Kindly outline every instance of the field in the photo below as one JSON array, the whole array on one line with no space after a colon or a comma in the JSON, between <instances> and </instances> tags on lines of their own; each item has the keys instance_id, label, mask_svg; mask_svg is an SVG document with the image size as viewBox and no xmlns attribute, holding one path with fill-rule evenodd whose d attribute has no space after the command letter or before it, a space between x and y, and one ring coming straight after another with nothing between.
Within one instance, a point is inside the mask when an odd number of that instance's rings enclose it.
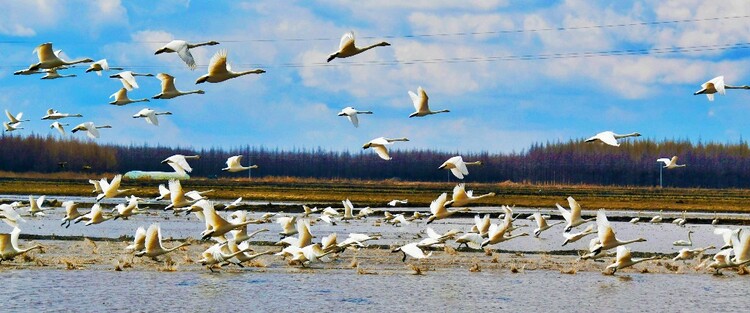
<instances>
[{"instance_id":1,"label":"field","mask_svg":"<svg viewBox=\"0 0 750 313\"><path fill-rule=\"evenodd\" d=\"M467 183L467 190L473 189L476 195L495 191L497 196L483 199L478 205L494 206L509 205L524 207L554 207L555 203L565 204L567 196L572 196L581 202L585 209L601 208L627 210L649 210L741 212L750 212L750 191L743 189L715 189L569 185L534 185L509 182L491 183ZM442 192L450 193L456 182L433 183L423 182L343 180L325 180L283 177L250 179L217 179L193 178L182 182L184 190L215 190L210 198L229 199L241 197L245 200L290 201L302 202L317 205L340 204L341 200L348 198L359 205L380 206L393 199L409 199L409 206L425 207ZM0 194L37 194L79 196L91 195L92 185L87 182L89 178L110 177L114 174L91 175L71 174L51 176L40 174L16 174L0 172ZM157 187L160 181L130 181L124 180L121 188L134 188L130 193L146 198L158 196Z\"/></svg>"}]
</instances>

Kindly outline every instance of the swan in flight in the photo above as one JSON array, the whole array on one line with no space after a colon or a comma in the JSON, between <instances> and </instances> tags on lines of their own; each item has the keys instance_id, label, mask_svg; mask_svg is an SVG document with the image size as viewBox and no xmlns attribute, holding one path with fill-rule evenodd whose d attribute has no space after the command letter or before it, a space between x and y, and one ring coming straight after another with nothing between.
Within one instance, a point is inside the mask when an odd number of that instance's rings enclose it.
<instances>
[{"instance_id":1,"label":"swan in flight","mask_svg":"<svg viewBox=\"0 0 750 313\"><path fill-rule=\"evenodd\" d=\"M459 179L463 179L465 175L469 175L467 167L469 165L482 165L482 161L465 162L461 156L454 156L445 161L443 164L438 167L438 169L447 169L451 171L453 175Z\"/></svg>"},{"instance_id":2,"label":"swan in flight","mask_svg":"<svg viewBox=\"0 0 750 313\"><path fill-rule=\"evenodd\" d=\"M201 234L203 240L210 238L222 236L231 230L238 229L255 221L252 220L239 222L229 222L216 213L213 202L206 200L200 200L193 205L203 209L203 215L205 216L206 228Z\"/></svg>"},{"instance_id":3,"label":"swan in flight","mask_svg":"<svg viewBox=\"0 0 750 313\"><path fill-rule=\"evenodd\" d=\"M202 46L209 46L218 45L220 42L212 41L204 42L192 44L187 42L183 40L173 40L164 46L157 50L154 54L157 55L163 53L177 53L180 58L186 63L191 70L196 69L196 64L194 59L189 49Z\"/></svg>"},{"instance_id":4,"label":"swan in flight","mask_svg":"<svg viewBox=\"0 0 750 313\"><path fill-rule=\"evenodd\" d=\"M148 73L137 73L130 71L124 71L116 74L110 75L110 78L115 78L120 80L123 85L123 87L129 91L139 88L139 87L136 81L136 76L152 77L155 75Z\"/></svg>"},{"instance_id":5,"label":"swan in flight","mask_svg":"<svg viewBox=\"0 0 750 313\"><path fill-rule=\"evenodd\" d=\"M131 103L142 102L148 102L150 101L146 98L133 100L128 97L126 88L121 88L121 89L111 95L109 98L115 98L115 100L109 103L109 104L121 106L126 105Z\"/></svg>"},{"instance_id":6,"label":"swan in flight","mask_svg":"<svg viewBox=\"0 0 750 313\"><path fill-rule=\"evenodd\" d=\"M41 118L43 119L41 120L55 120L64 118L69 117L84 117L80 114L60 113L60 112L50 108L50 109L47 110L47 114Z\"/></svg>"},{"instance_id":7,"label":"swan in flight","mask_svg":"<svg viewBox=\"0 0 750 313\"><path fill-rule=\"evenodd\" d=\"M592 247L591 252L593 255L597 255L601 252L620 246L636 242L642 242L647 240L643 238L639 238L623 241L616 238L614 231L609 223L604 210L600 209L597 214L596 220L598 228L597 232L599 241L600 242Z\"/></svg>"},{"instance_id":8,"label":"swan in flight","mask_svg":"<svg viewBox=\"0 0 750 313\"><path fill-rule=\"evenodd\" d=\"M721 235L724 242L724 245L719 249L723 250L729 248L731 248L736 240L739 240L739 236L742 229L734 229L734 230L726 228L715 228L713 233L717 235Z\"/></svg>"},{"instance_id":9,"label":"swan in flight","mask_svg":"<svg viewBox=\"0 0 750 313\"><path fill-rule=\"evenodd\" d=\"M42 250L42 246L38 245L28 248L24 249L19 248L18 241L21 230L17 227L14 227L10 234L6 233L0 234L0 262L6 260L12 260L16 257L34 249Z\"/></svg>"},{"instance_id":10,"label":"swan in flight","mask_svg":"<svg viewBox=\"0 0 750 313\"><path fill-rule=\"evenodd\" d=\"M58 68L60 66L94 62L92 59L87 58L71 61L70 62L63 60L60 56L61 50L53 51L52 47L52 43L47 42L36 47L33 51L37 55L39 62L29 66L28 70L51 69Z\"/></svg>"},{"instance_id":11,"label":"swan in flight","mask_svg":"<svg viewBox=\"0 0 750 313\"><path fill-rule=\"evenodd\" d=\"M160 73L156 76L161 82L161 93L158 94L152 97L154 99L170 99L181 96L191 94L205 94L204 90L195 90L183 92L176 89L174 81L175 81L175 77L165 73Z\"/></svg>"},{"instance_id":12,"label":"swan in flight","mask_svg":"<svg viewBox=\"0 0 750 313\"><path fill-rule=\"evenodd\" d=\"M564 221L560 221L550 224L547 223L547 219L546 219L542 216L540 212L537 212L533 214L535 220L537 224L537 228L534 229L533 234L534 232L534 237L537 238L541 235L542 232L556 225L561 224L566 222Z\"/></svg>"},{"instance_id":13,"label":"swan in flight","mask_svg":"<svg viewBox=\"0 0 750 313\"><path fill-rule=\"evenodd\" d=\"M138 227L135 234L133 243L125 248L126 251L131 251L136 252L141 251L145 249L146 235L146 231L144 227L140 226L141 227Z\"/></svg>"},{"instance_id":14,"label":"swan in flight","mask_svg":"<svg viewBox=\"0 0 750 313\"><path fill-rule=\"evenodd\" d=\"M190 159L200 159L200 156L198 155L187 156L179 154L175 154L160 162L163 164L167 164L174 169L176 173L185 174L193 171L192 169L186 160Z\"/></svg>"},{"instance_id":15,"label":"swan in flight","mask_svg":"<svg viewBox=\"0 0 750 313\"><path fill-rule=\"evenodd\" d=\"M6 132L10 132L15 131L21 129L25 129L22 127L20 127L20 123L9 124L8 122L3 122L4 130Z\"/></svg>"},{"instance_id":16,"label":"swan in flight","mask_svg":"<svg viewBox=\"0 0 750 313\"><path fill-rule=\"evenodd\" d=\"M385 160L389 160L393 159L389 155L386 146L392 144L397 141L409 141L409 138L390 138L380 137L372 140L368 142L363 145L363 149L373 148L373 149L378 155L380 157Z\"/></svg>"},{"instance_id":17,"label":"swan in flight","mask_svg":"<svg viewBox=\"0 0 750 313\"><path fill-rule=\"evenodd\" d=\"M59 122L55 121L50 126L51 129L55 129L63 136L65 135L65 131L63 127L64 126L69 126L69 124L63 124Z\"/></svg>"},{"instance_id":18,"label":"swan in flight","mask_svg":"<svg viewBox=\"0 0 750 313\"><path fill-rule=\"evenodd\" d=\"M162 244L162 236L159 223L150 225L146 233L145 248L141 251L135 253L135 256L139 257L146 256L154 259L159 256L173 251L184 246L190 245L188 243L184 242L172 248L166 249Z\"/></svg>"},{"instance_id":19,"label":"swan in flight","mask_svg":"<svg viewBox=\"0 0 750 313\"><path fill-rule=\"evenodd\" d=\"M148 108L144 108L137 113L132 116L134 118L144 118L148 124L158 126L159 122L157 116L160 115L172 115L172 113L167 111L165 112L156 112L155 110Z\"/></svg>"},{"instance_id":20,"label":"swan in flight","mask_svg":"<svg viewBox=\"0 0 750 313\"><path fill-rule=\"evenodd\" d=\"M431 111L428 104L428 97L424 89L420 85L416 93L409 91L407 91L413 103L415 110L415 112L409 115L409 118L416 117L420 117L429 115L433 114L450 112L448 109L436 111Z\"/></svg>"},{"instance_id":21,"label":"swan in flight","mask_svg":"<svg viewBox=\"0 0 750 313\"><path fill-rule=\"evenodd\" d=\"M105 198L114 198L119 196L133 189L129 189L119 190L122 178L121 174L113 176L112 180L108 182L106 178L101 178L99 184L102 190L101 194L97 195L96 200L97 202Z\"/></svg>"},{"instance_id":22,"label":"swan in flight","mask_svg":"<svg viewBox=\"0 0 750 313\"><path fill-rule=\"evenodd\" d=\"M194 193L191 197L190 193L184 193L180 181L175 179L171 179L168 183L169 189L170 204L163 209L168 211L171 207L174 210L176 210L194 205L198 201L204 199L199 193ZM185 198L186 196L191 199L189 200Z\"/></svg>"},{"instance_id":23,"label":"swan in flight","mask_svg":"<svg viewBox=\"0 0 750 313\"><path fill-rule=\"evenodd\" d=\"M45 212L46 210L43 206L45 200L45 196L43 195L39 197L35 200L32 195L29 195L29 201L30 205L29 208L29 212L30 216L34 217L39 216L45 216L44 210Z\"/></svg>"},{"instance_id":24,"label":"swan in flight","mask_svg":"<svg viewBox=\"0 0 750 313\"><path fill-rule=\"evenodd\" d=\"M679 251L678 255L671 260L676 261L682 260L684 261L692 259L696 256L702 253L707 250L716 248L712 245L706 247L693 249L684 248Z\"/></svg>"},{"instance_id":25,"label":"swan in flight","mask_svg":"<svg viewBox=\"0 0 750 313\"><path fill-rule=\"evenodd\" d=\"M582 220L581 213L582 210L580 204L572 197L570 195L567 199L570 207L570 212L557 203L556 202L556 206L567 223L564 232L569 232L572 228L583 224L587 222L595 220L597 218L583 219Z\"/></svg>"},{"instance_id":26,"label":"swan in flight","mask_svg":"<svg viewBox=\"0 0 750 313\"><path fill-rule=\"evenodd\" d=\"M22 218L20 214L15 210L13 206L6 204L0 204L0 219L7 224L12 227L17 227L19 222L26 222L26 220Z\"/></svg>"},{"instance_id":27,"label":"swan in flight","mask_svg":"<svg viewBox=\"0 0 750 313\"><path fill-rule=\"evenodd\" d=\"M572 233L564 232L563 235L566 239L561 246L565 246L566 244L575 242L581 239L590 234L596 233L597 232L594 228L594 224L589 224L582 232L578 233Z\"/></svg>"},{"instance_id":28,"label":"swan in flight","mask_svg":"<svg viewBox=\"0 0 750 313\"><path fill-rule=\"evenodd\" d=\"M496 194L493 192L478 196L473 196L473 190L466 191L464 182L456 185L453 189L452 200L446 202L445 205L447 207L455 207L464 206L481 199L487 197L492 197Z\"/></svg>"},{"instance_id":29,"label":"swan in flight","mask_svg":"<svg viewBox=\"0 0 750 313\"><path fill-rule=\"evenodd\" d=\"M470 208L465 208L454 210L449 211L446 207L447 197L447 193L442 193L439 197L431 202L430 207L431 215L428 217L427 224L429 224L436 220L443 219L447 218L459 212L468 212Z\"/></svg>"},{"instance_id":30,"label":"swan in flight","mask_svg":"<svg viewBox=\"0 0 750 313\"><path fill-rule=\"evenodd\" d=\"M214 272L213 266L217 264L221 264L227 262L241 266L238 261L237 263L236 256L250 250L249 246L246 250L242 250L231 252L226 247L218 243L213 245L207 249L200 255L203 257L195 262L207 267L210 271ZM231 262L234 260L236 262Z\"/></svg>"},{"instance_id":31,"label":"swan in flight","mask_svg":"<svg viewBox=\"0 0 750 313\"><path fill-rule=\"evenodd\" d=\"M106 59L101 59L101 60L94 62L88 66L90 67L84 71L87 73L94 71L98 76L102 76L102 71L116 70L120 70L121 71L125 69L118 67L109 67L108 63Z\"/></svg>"},{"instance_id":32,"label":"swan in flight","mask_svg":"<svg viewBox=\"0 0 750 313\"><path fill-rule=\"evenodd\" d=\"M750 262L750 231L739 232L737 240L733 242L733 248L735 256L732 262L740 264L744 264L745 263Z\"/></svg>"},{"instance_id":33,"label":"swan in flight","mask_svg":"<svg viewBox=\"0 0 750 313\"><path fill-rule=\"evenodd\" d=\"M394 199L387 203L388 206L392 206L394 207L400 204L406 204L408 203L408 199L401 200L397 199Z\"/></svg>"},{"instance_id":34,"label":"swan in flight","mask_svg":"<svg viewBox=\"0 0 750 313\"><path fill-rule=\"evenodd\" d=\"M618 139L629 137L638 137L642 134L635 132L628 134L617 134L611 131L605 131L599 133L592 137L588 138L585 142L591 142L600 141L605 144L618 147L620 146Z\"/></svg>"},{"instance_id":35,"label":"swan in flight","mask_svg":"<svg viewBox=\"0 0 750 313\"><path fill-rule=\"evenodd\" d=\"M355 34L351 31L346 33L342 36L340 41L339 50L329 55L327 62L331 61L335 58L345 58L350 57L356 55L373 48L380 46L390 46L390 44L386 42L382 42L378 43L362 48L356 47L355 42Z\"/></svg>"},{"instance_id":36,"label":"swan in flight","mask_svg":"<svg viewBox=\"0 0 750 313\"><path fill-rule=\"evenodd\" d=\"M359 123L358 116L356 115L361 114L373 114L373 112L371 111L359 111L355 109L352 107L347 107L343 109L338 113L338 116L346 116L354 126L354 127L358 127Z\"/></svg>"},{"instance_id":37,"label":"swan in flight","mask_svg":"<svg viewBox=\"0 0 750 313\"><path fill-rule=\"evenodd\" d=\"M134 196L129 197L131 198L125 197L127 204L120 203L116 207L112 209L113 217L115 220L119 218L126 220L133 215L141 214L145 212L140 210L139 205L141 198Z\"/></svg>"},{"instance_id":38,"label":"swan in flight","mask_svg":"<svg viewBox=\"0 0 750 313\"><path fill-rule=\"evenodd\" d=\"M6 115L9 121L9 124L17 124L23 122L30 121L29 119L23 120L23 112L19 112L18 114L14 116L10 111L6 109L5 112Z\"/></svg>"},{"instance_id":39,"label":"swan in flight","mask_svg":"<svg viewBox=\"0 0 750 313\"><path fill-rule=\"evenodd\" d=\"M680 167L686 167L686 165L684 164L677 164L678 158L677 156L673 156L671 159L667 158L661 158L657 159L657 162L663 162L664 164L663 168L670 169L672 169Z\"/></svg>"},{"instance_id":40,"label":"swan in flight","mask_svg":"<svg viewBox=\"0 0 750 313\"><path fill-rule=\"evenodd\" d=\"M482 242L480 246L482 248L488 245L492 245L507 241L519 237L524 236L528 236L528 233L522 233L514 235L509 236L505 236L506 233L508 233L512 226L512 210L507 206L503 206L503 210L505 211L505 216L502 225L494 224L490 225L488 232L487 239Z\"/></svg>"},{"instance_id":41,"label":"swan in flight","mask_svg":"<svg viewBox=\"0 0 750 313\"><path fill-rule=\"evenodd\" d=\"M624 246L618 246L617 248L616 261L612 264L606 267L606 270L611 270L611 274L615 274L617 270L633 266L634 265L645 261L654 260L659 258L658 256L654 256L646 258L636 259L631 259L631 253L630 249Z\"/></svg>"},{"instance_id":42,"label":"swan in flight","mask_svg":"<svg viewBox=\"0 0 750 313\"><path fill-rule=\"evenodd\" d=\"M92 139L95 139L100 137L99 129L108 128L113 128L109 125L104 125L98 126L96 125L92 122L85 122L78 125L71 130L72 134L78 131L86 131L88 137Z\"/></svg>"},{"instance_id":43,"label":"swan in flight","mask_svg":"<svg viewBox=\"0 0 750 313\"><path fill-rule=\"evenodd\" d=\"M71 222L84 215L78 211L78 204L72 201L66 201L61 204L67 210L65 216L61 220L62 223L61 226L65 226L67 228L70 226Z\"/></svg>"},{"instance_id":44,"label":"swan in flight","mask_svg":"<svg viewBox=\"0 0 750 313\"><path fill-rule=\"evenodd\" d=\"M246 170L258 168L258 165L246 166L242 166L241 163L242 155L237 155L235 156L229 157L226 161L226 163L227 167L223 168L222 167L222 171L234 172L238 172Z\"/></svg>"},{"instance_id":45,"label":"swan in flight","mask_svg":"<svg viewBox=\"0 0 750 313\"><path fill-rule=\"evenodd\" d=\"M77 77L77 75L73 74L63 75L58 73L56 69L48 69L44 71L46 74L40 79L47 79L47 80L63 78L68 78Z\"/></svg>"},{"instance_id":46,"label":"swan in flight","mask_svg":"<svg viewBox=\"0 0 750 313\"><path fill-rule=\"evenodd\" d=\"M401 252L403 253L402 262L405 262L407 255L413 258L418 259L424 259L430 257L432 254L432 252L425 254L423 250L418 245L418 243L410 243L396 248L391 251L392 253Z\"/></svg>"},{"instance_id":47,"label":"swan in flight","mask_svg":"<svg viewBox=\"0 0 750 313\"><path fill-rule=\"evenodd\" d=\"M227 62L227 50L220 50L211 58L209 67L208 68L208 73L200 77L196 80L196 84L207 82L212 83L218 83L230 79L249 74L261 74L266 72L265 70L257 69L247 71L237 72L232 71L231 67Z\"/></svg>"},{"instance_id":48,"label":"swan in flight","mask_svg":"<svg viewBox=\"0 0 750 313\"><path fill-rule=\"evenodd\" d=\"M706 82L701 85L701 89L695 92L694 95L705 94L710 102L714 100L714 94L718 93L724 96L725 92L725 89L750 89L750 86L745 85L741 86L732 86L724 84L724 76L718 76Z\"/></svg>"},{"instance_id":49,"label":"swan in flight","mask_svg":"<svg viewBox=\"0 0 750 313\"><path fill-rule=\"evenodd\" d=\"M687 241L683 239L682 240L678 240L673 242L673 246L692 246L693 244L692 240L691 235L693 232L691 229L689 232L688 230L688 239Z\"/></svg>"},{"instance_id":50,"label":"swan in flight","mask_svg":"<svg viewBox=\"0 0 750 313\"><path fill-rule=\"evenodd\" d=\"M90 212L87 214L89 218L89 220L83 225L88 226L101 223L114 218L115 217L111 215L107 216L104 216L102 207L99 203L95 203L92 207Z\"/></svg>"}]
</instances>

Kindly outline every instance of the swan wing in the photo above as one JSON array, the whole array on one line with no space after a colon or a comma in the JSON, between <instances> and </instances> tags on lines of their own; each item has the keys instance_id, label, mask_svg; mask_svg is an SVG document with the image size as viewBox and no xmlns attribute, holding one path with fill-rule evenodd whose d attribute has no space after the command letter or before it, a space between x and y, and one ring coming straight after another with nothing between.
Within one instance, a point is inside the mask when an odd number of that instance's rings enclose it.
<instances>
[{"instance_id":1,"label":"swan wing","mask_svg":"<svg viewBox=\"0 0 750 313\"><path fill-rule=\"evenodd\" d=\"M152 111L150 114L145 115L146 122L152 125L158 126L159 124L158 117L154 114L156 113Z\"/></svg>"},{"instance_id":2,"label":"swan wing","mask_svg":"<svg viewBox=\"0 0 750 313\"><path fill-rule=\"evenodd\" d=\"M385 160L390 160L392 159L389 155L387 148L383 145L374 145L372 147L379 157Z\"/></svg>"},{"instance_id":3,"label":"swan wing","mask_svg":"<svg viewBox=\"0 0 750 313\"><path fill-rule=\"evenodd\" d=\"M601 133L596 136L597 138L603 142L608 145L615 146L619 146L619 144L613 133L609 132L604 132L606 133Z\"/></svg>"},{"instance_id":4,"label":"swan wing","mask_svg":"<svg viewBox=\"0 0 750 313\"><path fill-rule=\"evenodd\" d=\"M146 233L145 244L145 251L155 251L161 247L161 237L159 224L153 224L149 226L149 227Z\"/></svg>"},{"instance_id":5,"label":"swan wing","mask_svg":"<svg viewBox=\"0 0 750 313\"><path fill-rule=\"evenodd\" d=\"M161 80L161 85L162 93L171 92L177 92L176 88L174 84L174 77L168 74L164 73L158 73L156 77Z\"/></svg>"},{"instance_id":6,"label":"swan wing","mask_svg":"<svg viewBox=\"0 0 750 313\"><path fill-rule=\"evenodd\" d=\"M92 128L87 128L87 136L92 139L95 139L100 137L100 134L98 129L94 127L90 127Z\"/></svg>"},{"instance_id":7,"label":"swan wing","mask_svg":"<svg viewBox=\"0 0 750 313\"><path fill-rule=\"evenodd\" d=\"M426 232L427 236L432 239L439 240L442 236L434 231L431 227L428 227L425 232Z\"/></svg>"},{"instance_id":8,"label":"swan wing","mask_svg":"<svg viewBox=\"0 0 750 313\"><path fill-rule=\"evenodd\" d=\"M131 71L125 71L120 73L119 72L119 76L123 82L123 84L127 89L128 85L132 88L128 88L128 90L132 90L134 88L139 88L139 87L133 74Z\"/></svg>"},{"instance_id":9,"label":"swan wing","mask_svg":"<svg viewBox=\"0 0 750 313\"><path fill-rule=\"evenodd\" d=\"M351 31L346 33L342 36L340 40L339 51L343 51L354 47L355 40L355 36L353 32Z\"/></svg>"},{"instance_id":10,"label":"swan wing","mask_svg":"<svg viewBox=\"0 0 750 313\"><path fill-rule=\"evenodd\" d=\"M188 172L192 172L192 168L191 167L188 163L186 158L184 156L180 156L176 158L175 159L175 163Z\"/></svg>"},{"instance_id":11,"label":"swan wing","mask_svg":"<svg viewBox=\"0 0 750 313\"><path fill-rule=\"evenodd\" d=\"M431 202L430 206L430 210L433 215L438 215L447 213L447 209L445 208L445 204L447 200L447 193L442 193L439 197Z\"/></svg>"},{"instance_id":12,"label":"swan wing","mask_svg":"<svg viewBox=\"0 0 750 313\"><path fill-rule=\"evenodd\" d=\"M187 45L183 45L181 48L176 51L176 52L183 61L187 64L189 68L194 69L196 68L196 64L194 59Z\"/></svg>"},{"instance_id":13,"label":"swan wing","mask_svg":"<svg viewBox=\"0 0 750 313\"><path fill-rule=\"evenodd\" d=\"M428 257L426 256L422 250L418 247L417 243L411 243L401 247L401 251L410 256L414 258L420 259Z\"/></svg>"},{"instance_id":14,"label":"swan wing","mask_svg":"<svg viewBox=\"0 0 750 313\"><path fill-rule=\"evenodd\" d=\"M12 123L17 123L18 121L6 108L5 113L11 124Z\"/></svg>"},{"instance_id":15,"label":"swan wing","mask_svg":"<svg viewBox=\"0 0 750 313\"><path fill-rule=\"evenodd\" d=\"M38 57L39 62L43 62L49 60L51 60L57 58L52 48L52 43L45 43L38 46L34 49L32 53L36 53Z\"/></svg>"},{"instance_id":16,"label":"swan wing","mask_svg":"<svg viewBox=\"0 0 750 313\"><path fill-rule=\"evenodd\" d=\"M631 250L623 245L617 247L617 252L616 256L617 262L621 264L626 263L628 263L631 259Z\"/></svg>"},{"instance_id":17,"label":"swan wing","mask_svg":"<svg viewBox=\"0 0 750 313\"><path fill-rule=\"evenodd\" d=\"M208 71L209 76L219 75L223 75L228 72L227 67L227 50L223 49L217 51L211 59Z\"/></svg>"},{"instance_id":18,"label":"swan wing","mask_svg":"<svg viewBox=\"0 0 750 313\"><path fill-rule=\"evenodd\" d=\"M556 206L561 214L565 220L569 223L571 222L571 213L567 210L557 203L556 202Z\"/></svg>"},{"instance_id":19,"label":"swan wing","mask_svg":"<svg viewBox=\"0 0 750 313\"><path fill-rule=\"evenodd\" d=\"M661 158L657 159L657 162L660 162L664 163L665 166L669 164L670 163L670 159L668 158Z\"/></svg>"},{"instance_id":20,"label":"swan wing","mask_svg":"<svg viewBox=\"0 0 750 313\"><path fill-rule=\"evenodd\" d=\"M359 123L357 114L355 113L356 114L347 115L347 117L350 121L355 127L358 127Z\"/></svg>"},{"instance_id":21,"label":"swan wing","mask_svg":"<svg viewBox=\"0 0 750 313\"><path fill-rule=\"evenodd\" d=\"M462 183L456 185L453 190L452 197L454 204L457 202L460 203L467 200L468 196L468 195L465 189L465 185L466 184Z\"/></svg>"},{"instance_id":22,"label":"swan wing","mask_svg":"<svg viewBox=\"0 0 750 313\"><path fill-rule=\"evenodd\" d=\"M608 221L604 210L600 209L597 213L597 220L596 218L598 229L597 227L599 240L601 244L604 244L615 240L615 235L613 229Z\"/></svg>"},{"instance_id":23,"label":"swan wing","mask_svg":"<svg viewBox=\"0 0 750 313\"><path fill-rule=\"evenodd\" d=\"M571 219L580 219L581 217L581 213L582 209L580 205L573 197L569 196L567 199L569 203Z\"/></svg>"}]
</instances>

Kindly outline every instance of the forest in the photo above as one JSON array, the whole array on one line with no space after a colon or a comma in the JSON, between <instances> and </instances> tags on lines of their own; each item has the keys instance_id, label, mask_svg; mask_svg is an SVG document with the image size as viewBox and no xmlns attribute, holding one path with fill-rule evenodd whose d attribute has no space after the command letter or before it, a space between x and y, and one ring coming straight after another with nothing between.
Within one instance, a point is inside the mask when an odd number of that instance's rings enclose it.
<instances>
[{"instance_id":1,"label":"forest","mask_svg":"<svg viewBox=\"0 0 750 313\"><path fill-rule=\"evenodd\" d=\"M286 150L249 146L226 149L201 149L140 145L100 145L92 141L32 135L25 136L2 134L0 138L0 171L49 173L58 172L124 173L131 170L154 171L171 171L170 167L159 162L173 154L200 155L200 160L191 160L192 177L259 177L272 176L309 177L325 179L343 179L423 181L459 181L445 170L438 170L438 166L459 152L394 149L391 154L394 160L384 161L371 151L327 151L322 148ZM693 143L687 140L639 140L624 142L619 148L576 140L561 142L534 143L525 151L510 153L474 152L460 153L466 161L482 161L484 165L469 167L470 174L465 178L467 182L510 182L541 184L577 184L643 186L658 186L661 163L656 163L656 158L679 156L679 164L687 164L686 167L663 171L663 187L742 188L750 187L750 148L745 140L735 143ZM256 164L260 167L251 172L229 173L221 171L227 158L233 155L243 155L243 165Z\"/></svg>"}]
</instances>

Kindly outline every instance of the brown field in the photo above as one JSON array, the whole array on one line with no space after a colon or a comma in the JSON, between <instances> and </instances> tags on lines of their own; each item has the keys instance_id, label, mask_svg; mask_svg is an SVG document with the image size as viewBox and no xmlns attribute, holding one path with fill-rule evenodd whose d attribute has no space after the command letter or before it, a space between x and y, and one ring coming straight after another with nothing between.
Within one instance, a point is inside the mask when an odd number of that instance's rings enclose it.
<instances>
[{"instance_id":1,"label":"brown field","mask_svg":"<svg viewBox=\"0 0 750 313\"><path fill-rule=\"evenodd\" d=\"M526 207L553 207L556 202L566 205L566 196L573 196L587 209L599 208L629 210L653 209L734 212L750 212L750 190L738 189L663 188L647 187L572 185L537 185L508 182L492 183L477 183L467 182L467 189L473 189L476 195L494 191L497 195L477 204L490 206L511 205ZM305 178L273 177L269 178L214 179L194 178L182 182L184 190L204 190L213 189L212 198L231 199L242 197L246 200L296 201L314 204L338 203L347 197L360 205L381 206L393 199L409 199L409 206L426 206L442 192L451 192L456 182L408 182L388 180L377 181L355 180L325 180ZM66 173L49 175L45 174L0 172L0 194L33 194L83 196L91 195L92 185L87 182L89 178L110 177L114 174L86 174ZM157 186L161 181L134 181L124 180L121 188L135 188L131 193L143 197L153 197L158 195Z\"/></svg>"}]
</instances>

